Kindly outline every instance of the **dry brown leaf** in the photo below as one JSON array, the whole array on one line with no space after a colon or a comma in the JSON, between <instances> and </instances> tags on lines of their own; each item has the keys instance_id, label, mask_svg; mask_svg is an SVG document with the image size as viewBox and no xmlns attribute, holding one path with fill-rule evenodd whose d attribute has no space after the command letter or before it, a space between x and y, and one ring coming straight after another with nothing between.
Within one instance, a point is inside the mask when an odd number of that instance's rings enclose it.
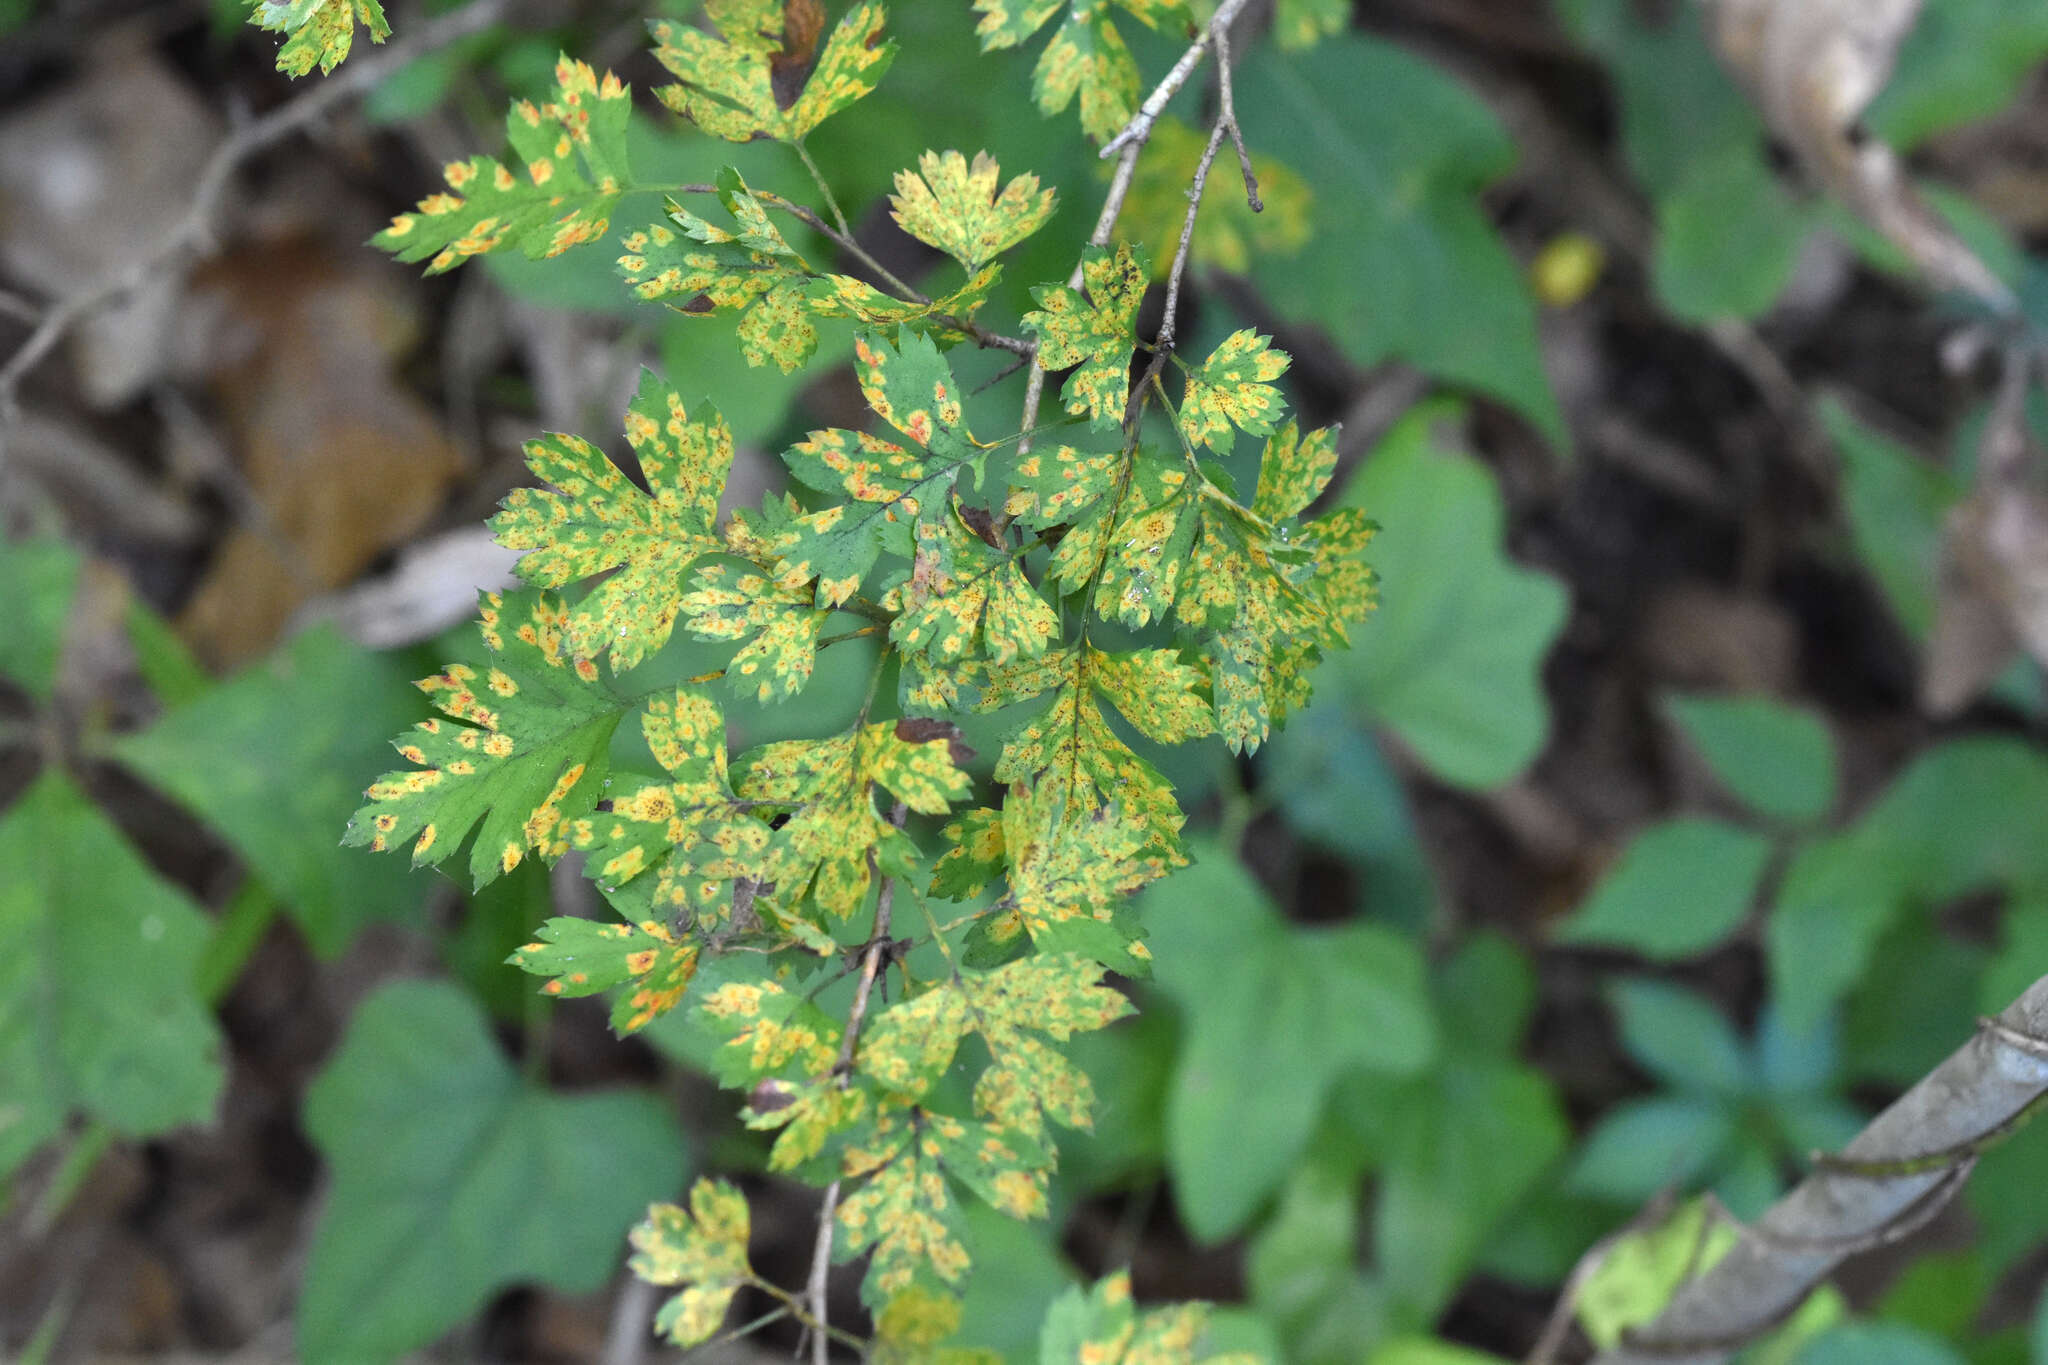
<instances>
[{"instance_id":1,"label":"dry brown leaf","mask_svg":"<svg viewBox=\"0 0 2048 1365\"><path fill-rule=\"evenodd\" d=\"M244 252L194 282L213 305L212 380L227 442L237 455L249 507L181 617L180 626L205 657L226 666L266 650L305 599L349 583L383 553L406 542L432 519L462 466L457 450L430 409L398 381L393 368L413 343L418 323L400 296L375 272L348 269L320 248L299 244Z\"/></svg>"},{"instance_id":2,"label":"dry brown leaf","mask_svg":"<svg viewBox=\"0 0 2048 1365\"><path fill-rule=\"evenodd\" d=\"M1920 12L1923 0L1714 0L1710 7L1714 40L1725 62L1750 92L1770 126L1821 184L1917 263L1940 287L1967 292L2002 313L2014 308L2012 292L1914 192L1895 151L1868 133L1861 116L1889 80L1899 47Z\"/></svg>"}]
</instances>

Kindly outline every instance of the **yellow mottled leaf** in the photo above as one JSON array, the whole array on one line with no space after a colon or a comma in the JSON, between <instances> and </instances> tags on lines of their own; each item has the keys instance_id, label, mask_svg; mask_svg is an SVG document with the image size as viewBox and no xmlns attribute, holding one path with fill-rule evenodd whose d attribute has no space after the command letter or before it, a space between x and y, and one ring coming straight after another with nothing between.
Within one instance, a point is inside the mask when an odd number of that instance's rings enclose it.
<instances>
[{"instance_id":1,"label":"yellow mottled leaf","mask_svg":"<svg viewBox=\"0 0 2048 1365\"><path fill-rule=\"evenodd\" d=\"M896 193L891 199L894 220L908 233L955 258L972 274L990 260L1037 231L1052 214L1056 197L1051 189L1040 191L1037 176L1027 173L1015 177L998 192L999 164L986 152L977 152L971 165L959 151L924 152L916 172L900 171L895 176Z\"/></svg>"},{"instance_id":2,"label":"yellow mottled leaf","mask_svg":"<svg viewBox=\"0 0 2048 1365\"><path fill-rule=\"evenodd\" d=\"M647 1218L632 1230L631 1241L636 1251L629 1266L644 1281L659 1286L688 1285L684 1292L670 1298L656 1316L655 1330L679 1347L701 1345L718 1331L738 1290L755 1279L747 1254L751 1223L743 1194L722 1180L699 1179L691 1189L688 1210L672 1204L651 1205Z\"/></svg>"}]
</instances>

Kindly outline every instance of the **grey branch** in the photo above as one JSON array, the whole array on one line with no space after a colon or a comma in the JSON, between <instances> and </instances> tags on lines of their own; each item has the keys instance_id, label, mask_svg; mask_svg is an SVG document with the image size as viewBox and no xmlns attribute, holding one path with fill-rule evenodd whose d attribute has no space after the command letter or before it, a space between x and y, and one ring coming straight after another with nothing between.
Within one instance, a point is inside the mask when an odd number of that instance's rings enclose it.
<instances>
[{"instance_id":1,"label":"grey branch","mask_svg":"<svg viewBox=\"0 0 2048 1365\"><path fill-rule=\"evenodd\" d=\"M1750 1340L1784 1320L1848 1255L1893 1241L1913 1230L1961 1185L1982 1149L2008 1132L2048 1090L2048 976L2044 978L1870 1123L1846 1148L1771 1207L1707 1273L1679 1290L1661 1315L1618 1348L1597 1355L1593 1365L1717 1365Z\"/></svg>"}]
</instances>

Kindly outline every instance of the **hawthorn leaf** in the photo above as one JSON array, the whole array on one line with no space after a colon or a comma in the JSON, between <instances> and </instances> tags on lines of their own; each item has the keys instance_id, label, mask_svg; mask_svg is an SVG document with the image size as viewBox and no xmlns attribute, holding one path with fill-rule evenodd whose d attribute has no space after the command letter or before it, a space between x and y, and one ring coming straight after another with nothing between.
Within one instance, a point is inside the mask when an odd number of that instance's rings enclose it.
<instances>
[{"instance_id":1,"label":"hawthorn leaf","mask_svg":"<svg viewBox=\"0 0 2048 1365\"><path fill-rule=\"evenodd\" d=\"M1411 939L1377 925L1358 923L1332 929L1291 929L1236 860L1226 852L1205 850L1193 868L1146 892L1142 909L1151 931L1155 975L1164 993L1187 1009L1185 1040L1174 1067L1167 1112L1167 1162L1181 1214L1198 1240L1211 1243L1241 1228L1282 1183L1305 1149L1326 1099L1340 1077L1355 1068L1397 1076L1415 1075L1432 1062L1437 1052L1437 1028L1420 953Z\"/></svg>"},{"instance_id":2,"label":"hawthorn leaf","mask_svg":"<svg viewBox=\"0 0 2048 1365\"><path fill-rule=\"evenodd\" d=\"M967 524L962 507L955 501L948 515L921 518L916 525L912 566L907 578L884 594L882 606L898 613L890 626L890 636L906 655L915 655L939 665L950 665L973 653L1002 665L1016 658L1042 655L1056 636L1059 624L1053 608L1023 574L1018 550L992 545Z\"/></svg>"},{"instance_id":3,"label":"hawthorn leaf","mask_svg":"<svg viewBox=\"0 0 2048 1365\"><path fill-rule=\"evenodd\" d=\"M1038 178L1029 172L1014 177L998 192L999 164L985 151L977 152L970 166L961 152L950 150L942 153L929 151L920 156L917 171L897 171L894 180L896 192L890 199L893 219L909 234L953 257L972 275L996 257L1039 230L1051 216L1057 203L1053 189L1040 190Z\"/></svg>"},{"instance_id":4,"label":"hawthorn leaf","mask_svg":"<svg viewBox=\"0 0 2048 1365\"><path fill-rule=\"evenodd\" d=\"M65 632L83 566L79 553L52 537L13 542L0 535L0 590L11 605L8 648L0 653L0 674L25 689L34 700L48 705L54 691Z\"/></svg>"},{"instance_id":5,"label":"hawthorn leaf","mask_svg":"<svg viewBox=\"0 0 2048 1365\"><path fill-rule=\"evenodd\" d=\"M1637 835L1595 887L1585 902L1557 931L1557 941L1626 947L1654 960L1675 960L1699 954L1723 942L1749 914L1771 855L1771 844L1763 836L1709 817L1681 816L1650 826Z\"/></svg>"},{"instance_id":6,"label":"hawthorn leaf","mask_svg":"<svg viewBox=\"0 0 2048 1365\"><path fill-rule=\"evenodd\" d=\"M350 55L358 23L365 28L372 42L382 44L391 34L380 0L257 0L248 22L265 31L287 35L276 60L276 69L294 78L305 76L317 65L324 76Z\"/></svg>"},{"instance_id":7,"label":"hawthorn leaf","mask_svg":"<svg viewBox=\"0 0 2048 1365\"><path fill-rule=\"evenodd\" d=\"M1023 327L1039 337L1038 360L1048 371L1076 367L1066 378L1061 391L1067 412L1088 415L1096 427L1114 426L1122 421L1128 401L1130 359L1135 343L1135 316L1150 274L1144 251L1120 242L1114 250L1091 246L1083 257L1083 293L1061 285L1039 285L1030 291L1039 308L1023 317Z\"/></svg>"},{"instance_id":8,"label":"hawthorn leaf","mask_svg":"<svg viewBox=\"0 0 2048 1365\"><path fill-rule=\"evenodd\" d=\"M570 917L549 918L537 932L538 941L520 947L505 961L529 973L552 977L540 988L543 995L571 998L600 993L629 983L634 987L614 1001L610 1026L621 1037L638 1031L680 1001L696 971L700 951L694 942L680 942L667 926L651 920L639 924L609 923Z\"/></svg>"},{"instance_id":9,"label":"hawthorn leaf","mask_svg":"<svg viewBox=\"0 0 2048 1365\"><path fill-rule=\"evenodd\" d=\"M1438 776L1459 785L1483 789L1505 782L1534 759L1545 738L1550 718L1541 682L1542 659L1566 621L1568 595L1559 580L1517 566L1502 551L1504 512L1501 496L1489 472L1436 435L1437 426L1462 415L1458 404L1432 401L1419 406L1390 431L1342 493L1343 507L1367 510L1386 527L1373 540L1374 570L1389 588L1384 604L1359 631L1358 647L1335 658L1329 672L1363 708L1391 727Z\"/></svg>"},{"instance_id":10,"label":"hawthorn leaf","mask_svg":"<svg viewBox=\"0 0 2048 1365\"><path fill-rule=\"evenodd\" d=\"M949 1295L965 1279L970 1263L961 1213L943 1173L946 1168L938 1143L912 1131L910 1120L892 1117L877 1124L882 1136L871 1152L849 1159L848 1175L864 1175L868 1179L840 1203L836 1216L840 1235L832 1255L841 1262L873 1252L862 1292L864 1301L877 1308L915 1288ZM928 1115L934 1134L943 1126L965 1133L967 1125L960 1120ZM1004 1156L1014 1156L1003 1143L993 1143Z\"/></svg>"},{"instance_id":11,"label":"hawthorn leaf","mask_svg":"<svg viewBox=\"0 0 2048 1365\"><path fill-rule=\"evenodd\" d=\"M1479 204L1479 194L1514 166L1514 144L1482 102L1438 67L1381 40L1346 32L1302 53L1249 55L1234 75L1241 106L1261 111L1257 142L1288 148L1297 164L1331 168L1317 183L1310 236L1292 257L1256 256L1251 271L1263 294L1284 317L1321 324L1355 364L1369 366L1397 356L1434 375L1494 396L1514 407L1560 446L1566 438L1562 415L1542 369L1534 305L1522 270L1503 246Z\"/></svg>"},{"instance_id":12,"label":"hawthorn leaf","mask_svg":"<svg viewBox=\"0 0 2048 1365\"><path fill-rule=\"evenodd\" d=\"M728 781L725 722L717 705L707 696L681 688L671 696L654 696L645 702L641 729L650 750L670 775L669 781L643 784L610 800L609 807L569 823L568 842L589 854L587 867L603 889L652 942L637 941L627 957L631 975L643 983L615 1010L615 1025L633 1031L675 1004L696 962L694 944L678 944L663 926L648 927L651 915L677 923L683 930L724 928L732 918L737 883L744 878L772 881L770 848L773 841L767 824L733 793ZM519 965L544 972L537 959ZM636 883L621 894L619 883Z\"/></svg>"},{"instance_id":13,"label":"hawthorn leaf","mask_svg":"<svg viewBox=\"0 0 2048 1365\"><path fill-rule=\"evenodd\" d=\"M597 588L570 608L564 646L578 656L595 659L609 650L614 672L630 669L666 644L681 608L678 584L691 563L725 548L715 526L719 497L733 460L733 439L722 417L706 402L693 419L679 394L647 370L624 420L627 437L649 491L644 492L590 442L561 433L527 443L525 454L531 472L553 488L512 490L489 524L499 544L524 553L517 566L522 579L538 587L553 588L616 570Z\"/></svg>"},{"instance_id":14,"label":"hawthorn leaf","mask_svg":"<svg viewBox=\"0 0 2048 1365\"><path fill-rule=\"evenodd\" d=\"M1132 1303L1129 1271L1118 1271L1086 1290L1076 1285L1049 1309L1041 1335L1040 1360L1046 1365L1078 1360L1105 1365L1230 1365L1256 1365L1263 1358L1255 1354L1204 1354L1200 1350L1209 1325L1210 1305L1200 1302L1177 1304L1140 1313Z\"/></svg>"},{"instance_id":15,"label":"hawthorn leaf","mask_svg":"<svg viewBox=\"0 0 2048 1365\"><path fill-rule=\"evenodd\" d=\"M620 1238L650 1202L673 1191L683 1175L685 1139L665 1107L650 1094L620 1091L558 1096L521 1078L500 1052L479 1009L463 992L442 982L400 982L383 987L359 1005L337 1054L308 1090L304 1122L331 1171L331 1191L313 1238L298 1313L298 1349L307 1360L389 1361L427 1344L472 1315L504 1286L537 1281L569 1294L595 1291L610 1276Z\"/></svg>"},{"instance_id":16,"label":"hawthorn leaf","mask_svg":"<svg viewBox=\"0 0 2048 1365\"><path fill-rule=\"evenodd\" d=\"M447 271L476 256L513 246L533 261L556 256L576 246L604 239L612 213L633 182L627 151L627 126L631 112L630 90L608 71L600 80L592 67L564 56L557 62L555 97L542 105L517 99L507 119L508 141L524 170L515 170L487 155L449 163L442 172L448 188L421 201L414 212L399 215L371 243L407 263L426 261L429 275Z\"/></svg>"},{"instance_id":17,"label":"hawthorn leaf","mask_svg":"<svg viewBox=\"0 0 2048 1365\"><path fill-rule=\"evenodd\" d=\"M117 739L113 752L119 760L229 840L238 855L285 904L317 953L335 956L372 920L404 920L419 911L423 890L403 865L385 860L368 861L336 844L332 835L358 806L363 782L385 762L380 737L418 717L420 706L400 686L406 676L394 658L362 649L323 625L296 636L268 660L172 709L148 729Z\"/></svg>"},{"instance_id":18,"label":"hawthorn leaf","mask_svg":"<svg viewBox=\"0 0 2048 1365\"><path fill-rule=\"evenodd\" d=\"M814 668L820 628L830 613L813 607L811 593L720 563L699 568L692 589L679 600L684 626L699 640L743 642L726 670L725 682L736 695L751 693L761 704L793 697L808 684Z\"/></svg>"},{"instance_id":19,"label":"hawthorn leaf","mask_svg":"<svg viewBox=\"0 0 2048 1365\"><path fill-rule=\"evenodd\" d=\"M1163 744L1177 744L1216 733L1215 714L1206 696L1202 670L1182 661L1177 650L1155 649L1106 653L1089 646L1087 665L1092 683L1144 736Z\"/></svg>"},{"instance_id":20,"label":"hawthorn leaf","mask_svg":"<svg viewBox=\"0 0 2048 1365\"><path fill-rule=\"evenodd\" d=\"M1136 108L1141 80L1136 62L1102 0L1073 5L1068 18L1055 30L1033 71L1033 97L1041 112L1049 116L1061 112L1079 96L1079 117L1084 134L1105 143L1130 119Z\"/></svg>"},{"instance_id":21,"label":"hawthorn leaf","mask_svg":"<svg viewBox=\"0 0 2048 1365\"><path fill-rule=\"evenodd\" d=\"M343 843L383 851L416 836L412 865L442 863L478 827L470 865L471 882L478 888L519 864L530 850L551 861L568 849L568 822L588 813L599 797L609 765L608 745L627 705L601 684L596 664L567 648L570 611L558 598L535 592L482 594L480 630L492 660L482 671L459 662L416 684L450 720L428 719L393 744L416 768L387 774L365 791L369 801L349 823Z\"/></svg>"},{"instance_id":22,"label":"hawthorn leaf","mask_svg":"<svg viewBox=\"0 0 2048 1365\"><path fill-rule=\"evenodd\" d=\"M1071 811L1066 804L1072 793L1053 783L1030 787L1013 784L1000 816L1001 854L1015 908L982 921L991 947L1013 941L1019 933L1027 934L1040 953L1075 951L1132 979L1150 976L1151 952L1141 941L1127 899L1131 892L1166 875L1176 863L1151 831L1130 821L1113 805L1089 811Z\"/></svg>"},{"instance_id":23,"label":"hawthorn leaf","mask_svg":"<svg viewBox=\"0 0 2048 1365\"><path fill-rule=\"evenodd\" d=\"M802 41L796 34L786 34L782 0L716 0L706 7L719 32L716 37L686 23L667 20L650 21L656 59L679 80L654 92L665 105L710 133L736 143L763 137L797 143L825 120L871 92L894 59L896 44L877 41L885 18L882 5L857 4L844 15L827 40L802 90L787 107L777 97L773 77L788 41Z\"/></svg>"},{"instance_id":24,"label":"hawthorn leaf","mask_svg":"<svg viewBox=\"0 0 2048 1365\"><path fill-rule=\"evenodd\" d=\"M1227 453L1233 441L1232 427L1253 435L1271 436L1286 402L1271 382L1286 372L1291 360L1285 353L1271 349L1271 339L1248 328L1233 333L1217 346L1200 368L1189 375L1179 417L1181 429L1191 444Z\"/></svg>"},{"instance_id":25,"label":"hawthorn leaf","mask_svg":"<svg viewBox=\"0 0 2048 1365\"><path fill-rule=\"evenodd\" d=\"M809 266L768 218L766 209L734 167L720 169L715 182L717 196L735 223L733 230L716 226L670 198L666 209L672 226L659 224L625 235L617 267L638 299L663 302L687 316L707 316L729 311L740 315L736 335L750 368L774 362L785 375L803 366L816 350L817 332L808 295L812 279Z\"/></svg>"},{"instance_id":26,"label":"hawthorn leaf","mask_svg":"<svg viewBox=\"0 0 2048 1365\"><path fill-rule=\"evenodd\" d=\"M784 453L793 476L808 486L849 500L795 518L780 547L780 576L787 584L817 579L816 605L836 607L851 597L883 548L883 539L894 527L903 530L928 507L938 508L963 471L978 473L990 447L975 440L964 421L961 389L932 339L907 333L896 346L875 335L856 342L857 374L867 404L910 441L907 447L877 436L836 429L814 432Z\"/></svg>"},{"instance_id":27,"label":"hawthorn leaf","mask_svg":"<svg viewBox=\"0 0 2048 1365\"><path fill-rule=\"evenodd\" d=\"M881 817L873 790L878 784L919 814L940 815L972 793L972 780L956 765L950 737L917 738L914 721L865 724L828 739L780 741L749 751L736 761L738 795L749 800L790 807L793 812L777 834L784 855L764 868L764 879L795 890L809 884L820 907L841 920L858 909L871 883L871 865L902 854L908 837Z\"/></svg>"},{"instance_id":28,"label":"hawthorn leaf","mask_svg":"<svg viewBox=\"0 0 2048 1365\"><path fill-rule=\"evenodd\" d=\"M124 1137L145 1137L211 1118L224 1082L221 1033L194 983L211 934L207 918L179 889L158 877L84 793L56 771L46 769L0 817L0 949L0 1178L17 1168L39 1145L60 1133L73 1112L89 1116Z\"/></svg>"},{"instance_id":29,"label":"hawthorn leaf","mask_svg":"<svg viewBox=\"0 0 2048 1365\"><path fill-rule=\"evenodd\" d=\"M726 1181L701 1178L690 1189L688 1210L674 1204L658 1203L648 1209L647 1217L633 1228L630 1239L636 1252L629 1265L638 1278L656 1286L689 1286L665 1302L655 1317L655 1332L683 1348L702 1344L718 1331L737 1292L755 1278L747 1256L751 1217L743 1194Z\"/></svg>"},{"instance_id":30,"label":"hawthorn leaf","mask_svg":"<svg viewBox=\"0 0 2048 1365\"><path fill-rule=\"evenodd\" d=\"M1297 515L1321 494L1336 470L1338 428L1332 426L1301 434L1296 422L1290 420L1268 439L1261 458L1259 478L1252 510L1256 516L1277 524Z\"/></svg>"}]
</instances>

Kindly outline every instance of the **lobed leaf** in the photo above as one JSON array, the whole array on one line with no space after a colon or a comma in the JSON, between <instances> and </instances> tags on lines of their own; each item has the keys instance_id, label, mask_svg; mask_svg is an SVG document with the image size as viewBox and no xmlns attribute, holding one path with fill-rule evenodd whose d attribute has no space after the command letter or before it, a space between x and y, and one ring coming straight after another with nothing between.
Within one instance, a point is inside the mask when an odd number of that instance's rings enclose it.
<instances>
[{"instance_id":1,"label":"lobed leaf","mask_svg":"<svg viewBox=\"0 0 2048 1365\"><path fill-rule=\"evenodd\" d=\"M699 1179L690 1190L688 1211L674 1204L654 1204L630 1235L635 1252L629 1266L640 1279L657 1286L688 1285L686 1289L669 1299L656 1314L655 1330L678 1346L691 1347L707 1341L723 1323L734 1295L755 1278L747 1254L751 1220L743 1194L724 1180Z\"/></svg>"},{"instance_id":2,"label":"lobed leaf","mask_svg":"<svg viewBox=\"0 0 2048 1365\"><path fill-rule=\"evenodd\" d=\"M551 860L569 849L569 823L589 812L603 787L611 736L626 706L600 684L596 665L568 648L569 610L560 600L539 592L482 595L480 630L494 661L482 671L457 663L417 684L452 721L430 718L393 744L416 768L387 774L366 791L369 802L350 821L342 842L381 851L416 836L412 863L440 864L479 826L469 873L479 887L517 866L529 850Z\"/></svg>"},{"instance_id":3,"label":"lobed leaf","mask_svg":"<svg viewBox=\"0 0 2048 1365\"><path fill-rule=\"evenodd\" d=\"M898 171L894 178L896 194L891 197L892 217L907 233L955 258L970 274L1041 228L1055 210L1056 196L1052 189L1040 190L1037 176L1028 173L1016 176L998 192L999 164L985 151L977 152L971 166L959 151L926 152L920 157L917 171Z\"/></svg>"},{"instance_id":4,"label":"lobed leaf","mask_svg":"<svg viewBox=\"0 0 2048 1365\"><path fill-rule=\"evenodd\" d=\"M373 43L383 43L391 33L380 0L257 0L248 21L261 30L288 35L277 56L276 69L294 78L306 76L316 65L327 75L351 53L357 24L366 28Z\"/></svg>"},{"instance_id":5,"label":"lobed leaf","mask_svg":"<svg viewBox=\"0 0 2048 1365\"><path fill-rule=\"evenodd\" d=\"M686 627L697 639L743 642L725 672L726 683L738 695L750 690L761 703L791 698L804 689L813 672L821 624L831 613L813 608L810 593L722 563L698 569L693 590L680 599L679 607Z\"/></svg>"},{"instance_id":6,"label":"lobed leaf","mask_svg":"<svg viewBox=\"0 0 2048 1365\"><path fill-rule=\"evenodd\" d=\"M1254 435L1273 435L1276 420L1286 405L1278 390L1269 382L1283 375L1291 363L1287 354L1271 349L1271 339L1249 328L1232 334L1214 350L1199 369L1188 376L1179 418L1182 432L1191 444L1227 453L1232 442L1232 427Z\"/></svg>"},{"instance_id":7,"label":"lobed leaf","mask_svg":"<svg viewBox=\"0 0 2048 1365\"><path fill-rule=\"evenodd\" d=\"M1048 371L1076 367L1066 379L1062 390L1066 411L1078 415L1086 412L1095 426L1112 426L1122 422L1129 398L1129 361L1135 341L1135 315L1149 280L1145 252L1120 242L1113 253L1105 248L1090 248L1083 258L1084 295L1063 285L1036 285L1031 292L1040 308L1023 316L1023 327L1039 336L1038 360Z\"/></svg>"},{"instance_id":8,"label":"lobed leaf","mask_svg":"<svg viewBox=\"0 0 2048 1365\"><path fill-rule=\"evenodd\" d=\"M774 74L807 61L804 35L786 32L782 0L709 0L706 9L718 32L717 37L680 22L659 20L649 23L656 44L654 55L679 81L654 91L661 102L708 132L736 143L762 138L798 142L824 121L872 91L894 58L896 44L878 41L886 13L879 4L859 4L847 12L833 31L800 93L786 107L777 97Z\"/></svg>"},{"instance_id":9,"label":"lobed leaf","mask_svg":"<svg viewBox=\"0 0 2048 1365\"><path fill-rule=\"evenodd\" d=\"M732 432L714 408L703 420L691 419L680 396L647 370L626 417L626 434L649 490L644 492L594 446L578 437L559 434L527 443L528 468L557 491L515 488L489 523L500 545L525 552L517 567L522 578L539 587L556 588L586 577L618 570L569 610L565 643L570 652L592 659L609 650L614 671L631 668L666 644L682 607L677 584L691 563L725 548L715 529L718 500L733 460Z\"/></svg>"},{"instance_id":10,"label":"lobed leaf","mask_svg":"<svg viewBox=\"0 0 2048 1365\"><path fill-rule=\"evenodd\" d=\"M611 214L632 183L625 135L631 111L630 90L608 71L600 80L589 65L563 57L556 63L556 98L542 105L516 100L507 119L508 141L524 169L521 173L486 155L449 163L443 172L448 188L421 201L414 212L397 216L371 243L408 263L427 261L427 274L444 272L476 256L512 246L534 260L557 256L575 246L602 239L609 230Z\"/></svg>"}]
</instances>

